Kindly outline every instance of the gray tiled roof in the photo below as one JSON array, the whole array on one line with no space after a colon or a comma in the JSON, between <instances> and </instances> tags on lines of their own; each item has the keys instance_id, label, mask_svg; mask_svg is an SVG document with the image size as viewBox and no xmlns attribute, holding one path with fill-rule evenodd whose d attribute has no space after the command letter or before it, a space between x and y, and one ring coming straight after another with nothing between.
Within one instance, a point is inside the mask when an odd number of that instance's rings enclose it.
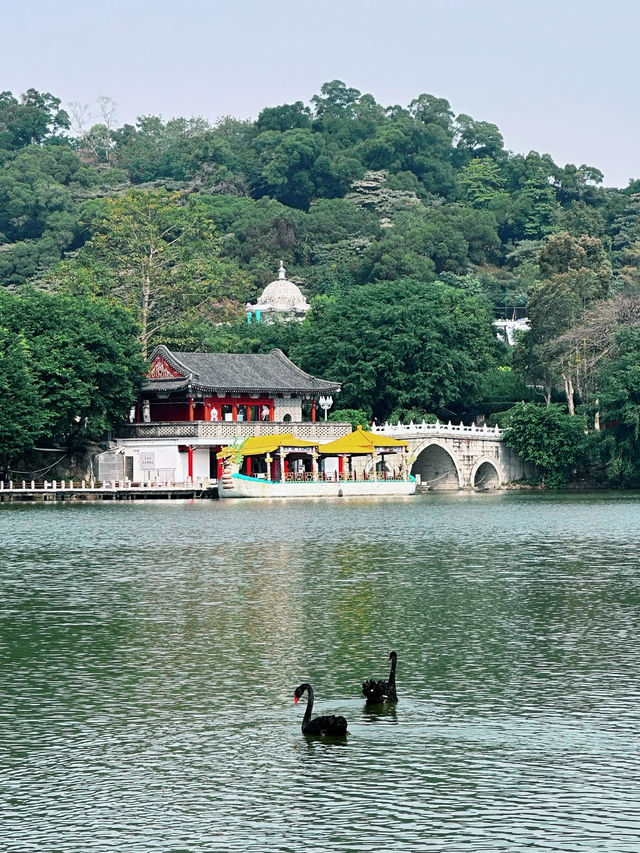
<instances>
[{"instance_id":1,"label":"gray tiled roof","mask_svg":"<svg viewBox=\"0 0 640 853\"><path fill-rule=\"evenodd\" d=\"M341 387L339 383L318 379L301 370L278 348L266 354L205 353L173 352L161 344L152 352L151 361L160 355L168 364L187 378L191 377L191 386L196 389L220 391L238 391L250 393L274 392L321 394L337 392ZM148 379L144 389L163 391L184 387L184 379Z\"/></svg>"}]
</instances>

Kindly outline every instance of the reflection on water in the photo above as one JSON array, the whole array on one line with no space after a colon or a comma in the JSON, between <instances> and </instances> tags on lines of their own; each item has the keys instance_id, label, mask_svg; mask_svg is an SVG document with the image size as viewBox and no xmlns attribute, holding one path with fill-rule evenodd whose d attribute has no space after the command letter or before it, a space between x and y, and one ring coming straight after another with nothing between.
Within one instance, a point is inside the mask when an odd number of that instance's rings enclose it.
<instances>
[{"instance_id":1,"label":"reflection on water","mask_svg":"<svg viewBox=\"0 0 640 853\"><path fill-rule=\"evenodd\" d=\"M362 718L363 722L378 723L382 722L389 723L397 723L398 717L396 704L387 704L365 705L362 712Z\"/></svg>"},{"instance_id":2,"label":"reflection on water","mask_svg":"<svg viewBox=\"0 0 640 853\"><path fill-rule=\"evenodd\" d=\"M637 852L640 848L640 783L636 765L640 739L640 570L640 499L632 495L449 495L394 500L3 506L0 511L0 658L2 673L0 713L0 849L5 853L243 850L289 851L301 845L311 851L513 851L528 850ZM343 714L351 734L341 745L300 735L302 709L293 705L293 689L304 680L315 686L315 714ZM389 649L398 650L398 704L366 708L360 686L367 677L385 677Z\"/></svg>"}]
</instances>

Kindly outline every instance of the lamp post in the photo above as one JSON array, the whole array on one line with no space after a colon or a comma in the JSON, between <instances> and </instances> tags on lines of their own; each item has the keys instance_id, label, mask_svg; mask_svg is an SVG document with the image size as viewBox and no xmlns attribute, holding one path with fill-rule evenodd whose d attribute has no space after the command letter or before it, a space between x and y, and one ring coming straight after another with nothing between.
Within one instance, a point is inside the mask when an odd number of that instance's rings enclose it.
<instances>
[{"instance_id":1,"label":"lamp post","mask_svg":"<svg viewBox=\"0 0 640 853\"><path fill-rule=\"evenodd\" d=\"M333 404L333 400L332 396L320 396L319 401L320 406L324 411L324 418L327 422L327 415L328 409L330 409Z\"/></svg>"}]
</instances>

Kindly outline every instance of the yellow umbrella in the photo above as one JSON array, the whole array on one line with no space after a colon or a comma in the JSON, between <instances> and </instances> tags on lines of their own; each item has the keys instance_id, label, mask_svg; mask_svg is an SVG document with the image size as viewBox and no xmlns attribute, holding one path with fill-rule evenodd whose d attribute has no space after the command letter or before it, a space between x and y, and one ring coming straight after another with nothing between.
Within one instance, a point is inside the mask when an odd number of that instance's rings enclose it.
<instances>
[{"instance_id":1,"label":"yellow umbrella","mask_svg":"<svg viewBox=\"0 0 640 853\"><path fill-rule=\"evenodd\" d=\"M282 446L291 449L305 450L311 447L318 447L319 443L298 438L289 433L271 435L247 437L242 444L225 447L217 454L218 458L224 458L239 453L243 456L260 455L273 452Z\"/></svg>"},{"instance_id":2,"label":"yellow umbrella","mask_svg":"<svg viewBox=\"0 0 640 853\"><path fill-rule=\"evenodd\" d=\"M401 448L408 450L408 441L403 441L363 430L359 425L356 431L333 441L319 446L319 452L323 455L334 455L347 454L351 455L364 454L371 454L377 452L392 452L396 448Z\"/></svg>"}]
</instances>

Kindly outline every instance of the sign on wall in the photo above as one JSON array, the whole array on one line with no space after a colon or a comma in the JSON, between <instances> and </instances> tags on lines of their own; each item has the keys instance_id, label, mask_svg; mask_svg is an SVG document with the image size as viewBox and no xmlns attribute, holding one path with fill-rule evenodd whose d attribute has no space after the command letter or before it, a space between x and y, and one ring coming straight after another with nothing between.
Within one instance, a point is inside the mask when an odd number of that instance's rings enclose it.
<instances>
[{"instance_id":1,"label":"sign on wall","mask_svg":"<svg viewBox=\"0 0 640 853\"><path fill-rule=\"evenodd\" d=\"M148 470L155 469L156 465L155 458L155 452L147 451L141 451L139 455L139 462L141 470Z\"/></svg>"}]
</instances>

